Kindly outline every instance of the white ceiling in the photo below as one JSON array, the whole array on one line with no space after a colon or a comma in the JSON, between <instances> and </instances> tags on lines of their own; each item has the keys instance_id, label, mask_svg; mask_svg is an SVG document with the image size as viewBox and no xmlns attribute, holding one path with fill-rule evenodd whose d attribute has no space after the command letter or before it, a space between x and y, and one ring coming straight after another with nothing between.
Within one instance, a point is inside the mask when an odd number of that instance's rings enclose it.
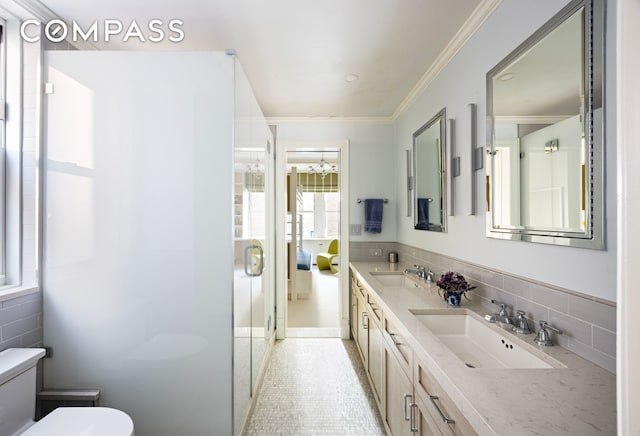
<instances>
[{"instance_id":1,"label":"white ceiling","mask_svg":"<svg viewBox=\"0 0 640 436\"><path fill-rule=\"evenodd\" d=\"M211 50L235 49L266 117L391 117L476 9L494 0L181 0L41 0L43 4L63 19L85 25L104 19L136 20L138 24L145 24L152 19L170 20L176 18L184 21L185 40L179 44L169 43L161 44L126 42L97 43L100 48L121 49L144 49ZM349 83L344 79L347 74L357 74L360 79Z\"/></svg>"}]
</instances>

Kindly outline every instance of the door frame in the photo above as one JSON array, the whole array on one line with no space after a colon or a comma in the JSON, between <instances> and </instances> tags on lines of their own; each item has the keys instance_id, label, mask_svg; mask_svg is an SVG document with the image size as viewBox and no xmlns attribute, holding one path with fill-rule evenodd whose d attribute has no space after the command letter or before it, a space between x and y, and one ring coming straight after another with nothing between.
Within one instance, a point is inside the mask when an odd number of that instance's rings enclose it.
<instances>
[{"instance_id":1,"label":"door frame","mask_svg":"<svg viewBox=\"0 0 640 436\"><path fill-rule=\"evenodd\" d=\"M637 266L640 259L640 244L636 238L630 236L635 229L640 215L640 194L637 167L640 161L640 152L637 145L640 140L640 130L637 121L640 98L640 85L637 80L637 76L640 72L640 61L637 56L636 42L640 36L640 30L637 25L640 14L640 4L636 1L627 0L617 2L617 62L616 66L617 132L618 147L617 152L617 301L617 426L619 435L628 436L640 434L640 419L637 413L640 402L639 376L637 370L640 359L640 344L634 336L640 327L640 319L634 311L640 302L640 295L637 291L637 285L640 275Z\"/></svg>"},{"instance_id":2,"label":"door frame","mask_svg":"<svg viewBox=\"0 0 640 436\"><path fill-rule=\"evenodd\" d=\"M291 151L314 151L339 152L340 222L339 264L341 270L339 285L340 336L344 339L349 338L349 257L349 140L320 141L316 140L276 140L276 241L275 245L277 259L284 260L286 253L286 172L286 152ZM285 339L288 320L287 289L287 265L283 260L276 264L276 331L277 339Z\"/></svg>"}]
</instances>

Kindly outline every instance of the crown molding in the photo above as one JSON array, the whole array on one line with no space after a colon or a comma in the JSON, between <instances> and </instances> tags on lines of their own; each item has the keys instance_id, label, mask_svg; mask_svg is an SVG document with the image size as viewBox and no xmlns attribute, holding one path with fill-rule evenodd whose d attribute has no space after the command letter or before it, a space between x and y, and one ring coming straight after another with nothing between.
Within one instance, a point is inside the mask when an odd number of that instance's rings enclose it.
<instances>
[{"instance_id":1,"label":"crown molding","mask_svg":"<svg viewBox=\"0 0 640 436\"><path fill-rule=\"evenodd\" d=\"M64 21L70 28L70 23L62 18L38 0L8 0L36 19L43 23L47 22L54 19L58 19ZM97 47L91 43L83 40L75 41L71 41L67 39L67 42L79 50L97 50ZM19 17L24 18L28 17Z\"/></svg>"},{"instance_id":2,"label":"crown molding","mask_svg":"<svg viewBox=\"0 0 640 436\"><path fill-rule=\"evenodd\" d=\"M401 116L430 84L443 70L465 44L476 32L497 7L501 4L502 0L483 0L476 8L429 68L397 108L391 117L394 122Z\"/></svg>"},{"instance_id":3,"label":"crown molding","mask_svg":"<svg viewBox=\"0 0 640 436\"><path fill-rule=\"evenodd\" d=\"M267 124L272 125L299 124L340 124L344 123L351 124L374 125L391 125L395 121L390 117L266 117Z\"/></svg>"},{"instance_id":4,"label":"crown molding","mask_svg":"<svg viewBox=\"0 0 640 436\"><path fill-rule=\"evenodd\" d=\"M52 19L61 19L56 14L38 0L10 0L15 4L30 14L32 17L44 22L48 21Z\"/></svg>"}]
</instances>

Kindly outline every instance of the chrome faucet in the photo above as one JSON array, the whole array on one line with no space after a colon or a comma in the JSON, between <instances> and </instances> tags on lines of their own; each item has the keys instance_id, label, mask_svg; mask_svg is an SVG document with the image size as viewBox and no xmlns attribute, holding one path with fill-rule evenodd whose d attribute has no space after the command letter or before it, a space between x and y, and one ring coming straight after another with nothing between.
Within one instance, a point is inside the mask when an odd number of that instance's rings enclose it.
<instances>
[{"instance_id":1,"label":"chrome faucet","mask_svg":"<svg viewBox=\"0 0 640 436\"><path fill-rule=\"evenodd\" d=\"M417 276L417 277L421 279L425 279L427 276L426 268L423 266L418 265L414 265L414 269L405 269L404 272L406 274L413 274ZM429 272L431 272L430 269Z\"/></svg>"},{"instance_id":2,"label":"chrome faucet","mask_svg":"<svg viewBox=\"0 0 640 436\"><path fill-rule=\"evenodd\" d=\"M551 346L554 344L551 340L550 335L547 329L554 331L558 334L562 334L562 331L550 325L548 322L542 320L538 323L540 324L540 329L537 334L533 341L541 345L547 346Z\"/></svg>"},{"instance_id":3,"label":"chrome faucet","mask_svg":"<svg viewBox=\"0 0 640 436\"><path fill-rule=\"evenodd\" d=\"M517 317L516 322L513 328L513 331L518 334L530 334L531 332L529 328L527 318L524 317L525 313L524 311L520 310L517 311L518 316Z\"/></svg>"},{"instance_id":4,"label":"chrome faucet","mask_svg":"<svg viewBox=\"0 0 640 436\"><path fill-rule=\"evenodd\" d=\"M429 282L434 282L435 280L435 273L431 270L429 269L426 274L426 280Z\"/></svg>"},{"instance_id":5,"label":"chrome faucet","mask_svg":"<svg viewBox=\"0 0 640 436\"><path fill-rule=\"evenodd\" d=\"M497 301L492 299L491 302L496 305L500 306L500 311L497 313L490 313L485 315L485 319L491 323L499 322L505 324L510 324L510 325L514 324L506 309L506 304Z\"/></svg>"}]
</instances>

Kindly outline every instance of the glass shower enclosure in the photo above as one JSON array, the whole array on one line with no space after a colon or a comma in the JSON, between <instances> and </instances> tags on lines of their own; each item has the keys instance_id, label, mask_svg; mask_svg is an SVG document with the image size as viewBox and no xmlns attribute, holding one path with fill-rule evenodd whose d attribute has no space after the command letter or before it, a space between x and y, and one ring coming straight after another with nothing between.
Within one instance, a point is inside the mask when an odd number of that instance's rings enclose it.
<instances>
[{"instance_id":1,"label":"glass shower enclosure","mask_svg":"<svg viewBox=\"0 0 640 436\"><path fill-rule=\"evenodd\" d=\"M136 436L212 435L237 433L249 405L257 369L262 365L272 332L272 245L266 225L272 224L265 195L272 195L270 181L258 190L256 180L242 178L242 192L236 191L238 165L269 162L267 149L271 136L236 57L219 52L153 52L59 51L44 53L43 78L53 92L43 96L42 209L43 243L43 342L54 351L44 362L44 388L102 388L102 405L123 410L133 418ZM239 318L238 284L249 291L249 313ZM252 139L240 147L243 134Z\"/></svg>"}]
</instances>

